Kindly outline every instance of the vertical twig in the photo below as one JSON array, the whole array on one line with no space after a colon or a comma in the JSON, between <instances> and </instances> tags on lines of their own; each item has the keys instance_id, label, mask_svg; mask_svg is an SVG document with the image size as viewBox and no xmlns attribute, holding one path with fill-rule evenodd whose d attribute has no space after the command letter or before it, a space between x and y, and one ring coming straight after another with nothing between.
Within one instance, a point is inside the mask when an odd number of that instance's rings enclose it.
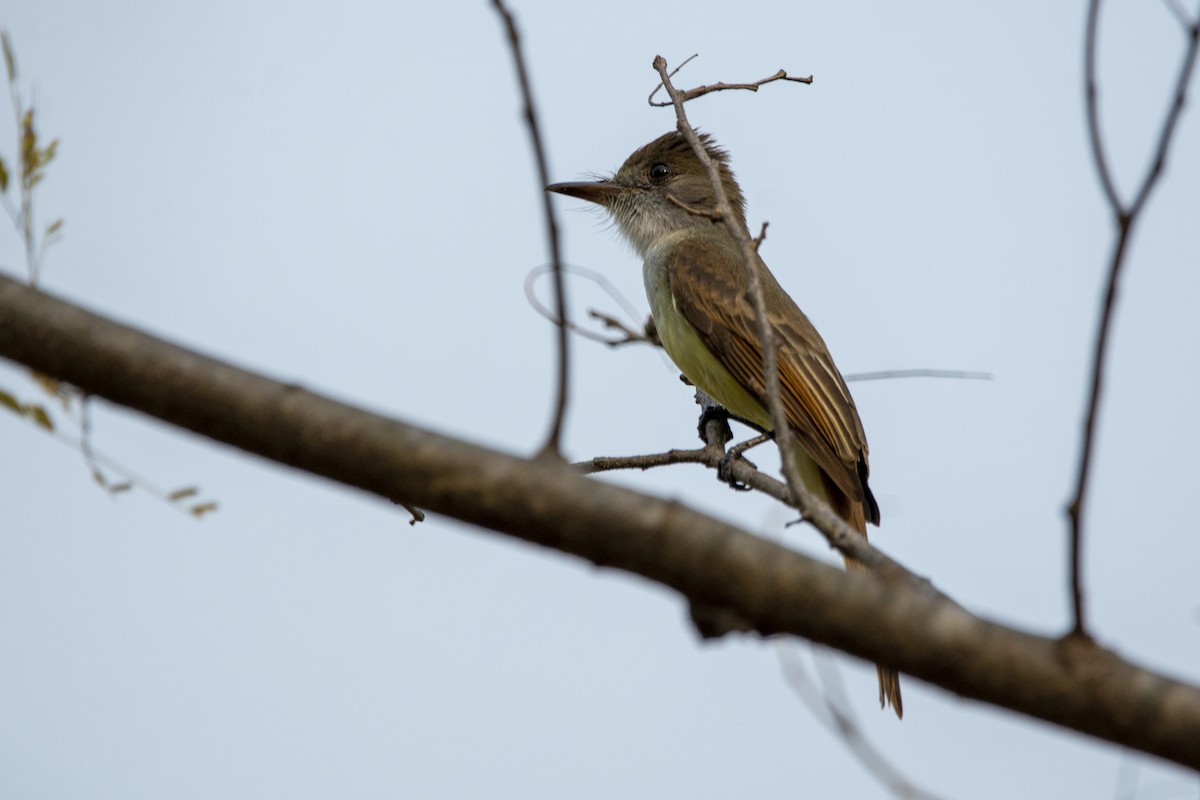
<instances>
[{"instance_id":1,"label":"vertical twig","mask_svg":"<svg viewBox=\"0 0 1200 800\"><path fill-rule=\"evenodd\" d=\"M552 269L557 320L558 379L555 406L547 439L540 454L560 457L559 447L568 398L569 372L569 342L565 291L557 225L550 194L540 189L550 183L543 145L521 46L520 37L514 18L501 0L492 1L505 26L523 100L523 113L529 132L539 177L539 193L542 198Z\"/></svg>"},{"instance_id":2,"label":"vertical twig","mask_svg":"<svg viewBox=\"0 0 1200 800\"><path fill-rule=\"evenodd\" d=\"M766 398L781 459L782 471L791 494L802 513L807 513L809 505L794 460L790 455L794 449L793 438L783 404L777 365L777 344L769 323L758 265L757 248L748 231L740 224L724 191L719 171L688 121L684 109L685 96L672 85L665 58L656 55L653 65L674 106L678 129L688 142L709 175L717 202L716 211L741 247L749 280L749 291L755 310L758 333L762 346Z\"/></svg>"},{"instance_id":3,"label":"vertical twig","mask_svg":"<svg viewBox=\"0 0 1200 800\"><path fill-rule=\"evenodd\" d=\"M1085 30L1085 96L1089 141L1096 170L1109 205L1115 211L1121 211L1121 203L1113 180L1101 137L1098 106L1098 89L1096 83L1096 50L1098 42L1098 23L1100 0L1089 0Z\"/></svg>"},{"instance_id":4,"label":"vertical twig","mask_svg":"<svg viewBox=\"0 0 1200 800\"><path fill-rule=\"evenodd\" d=\"M751 298L755 309L758 331L762 340L765 387L768 408L781 458L781 467L788 492L788 503L798 510L803 518L812 523L834 548L866 565L874 572L888 572L894 576L903 576L905 571L868 543L866 537L843 519L827 504L804 488L791 454L794 450L794 439L784 411L777 367L777 346L766 316L765 302L759 277L757 248L747 229L738 224L739 216L733 212L720 180L720 173L687 120L683 107L689 94L680 93L671 83L665 59L658 55L652 63L670 97L676 113L678 130L684 135L708 173L717 202L716 210L742 248L744 264L748 272Z\"/></svg>"},{"instance_id":5,"label":"vertical twig","mask_svg":"<svg viewBox=\"0 0 1200 800\"><path fill-rule=\"evenodd\" d=\"M1089 0L1085 37L1085 91L1088 131L1095 166L1116 226L1116 236L1110 257L1106 284L1092 359L1090 385L1074 495L1067 509L1070 526L1070 585L1073 621L1072 635L1087 635L1082 584L1082 547L1084 535L1084 516L1095 438L1095 432L1112 320L1115 312L1119 283L1133 230L1147 199L1161 176L1167 153L1181 114L1200 43L1200 16L1185 21L1184 28L1188 42L1176 81L1172 100L1160 131L1153 160L1136 192L1133 202L1127 206L1120 200L1101 138L1096 80L1096 57L1100 0Z\"/></svg>"},{"instance_id":6,"label":"vertical twig","mask_svg":"<svg viewBox=\"0 0 1200 800\"><path fill-rule=\"evenodd\" d=\"M18 206L13 208L6 197L1 198L21 237L25 252L27 271L30 277L30 285L36 288L38 284L38 263L35 255L37 250L33 232L32 189L29 172L32 162L28 155L35 151L36 138L29 142L28 137L33 135L32 118L26 119L26 111L17 86L17 70L15 56L7 31L0 31L0 36L5 62L11 105L17 131L18 149L16 164L19 170L18 181Z\"/></svg>"}]
</instances>

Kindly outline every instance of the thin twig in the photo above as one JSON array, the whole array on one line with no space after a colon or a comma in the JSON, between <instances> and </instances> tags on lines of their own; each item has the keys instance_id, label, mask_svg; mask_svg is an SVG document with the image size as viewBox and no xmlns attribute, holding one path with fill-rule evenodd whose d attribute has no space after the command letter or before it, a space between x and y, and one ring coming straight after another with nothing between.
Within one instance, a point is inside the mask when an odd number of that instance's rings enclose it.
<instances>
[{"instance_id":1,"label":"thin twig","mask_svg":"<svg viewBox=\"0 0 1200 800\"><path fill-rule=\"evenodd\" d=\"M639 331L610 314L589 308L587 316L602 323L605 327L620 333L620 337L610 338L568 320L566 324L568 330L589 339L615 348L623 345L641 343L661 347L661 343L651 323ZM846 382L912 378L929 378L971 380L994 380L994 374L980 371L944 370L929 368L913 368L842 374ZM631 319L639 315L636 308L602 273L592 269L564 263L562 267L564 274L577 275L594 283L620 306ZM537 313L548 320L557 323L552 311L539 300L534 287L538 278L553 271L548 264L531 269L525 278L524 289L527 300ZM758 247L765 239L768 223L764 221L760 234L754 241ZM695 209L706 216L710 213Z\"/></svg>"},{"instance_id":2,"label":"thin twig","mask_svg":"<svg viewBox=\"0 0 1200 800\"><path fill-rule=\"evenodd\" d=\"M725 445L731 435L725 419L707 419L702 413L701 439L705 442L705 447L687 450L681 449L673 449L663 453L621 457L598 457L587 462L580 462L572 465L585 474L623 469L638 469L645 470L660 466L688 463L699 464L715 468L726 455ZM701 397L708 397L697 389L697 402L701 404Z\"/></svg>"},{"instance_id":3,"label":"thin twig","mask_svg":"<svg viewBox=\"0 0 1200 800\"><path fill-rule=\"evenodd\" d=\"M929 378L990 381L994 379L994 374L986 372L930 369L902 369L900 370L887 370L868 372L843 374L843 379L848 382L859 381L886 380L908 378Z\"/></svg>"},{"instance_id":4,"label":"thin twig","mask_svg":"<svg viewBox=\"0 0 1200 800\"><path fill-rule=\"evenodd\" d=\"M766 78L749 83L737 83L729 84L721 82L711 85L702 86L679 93L683 103L710 93L728 90L744 90L757 92L758 88L768 83L781 80L809 84L813 83L813 76L801 77L790 76L782 69ZM652 99L660 89L664 88L665 84L660 83L649 96L648 101L651 106L658 107L666 107L672 105L674 100L663 102L656 102ZM670 73L669 77L674 75L689 61L697 56L694 55Z\"/></svg>"},{"instance_id":5,"label":"thin twig","mask_svg":"<svg viewBox=\"0 0 1200 800\"><path fill-rule=\"evenodd\" d=\"M607 328L620 331L624 336L616 340L607 339L603 341L611 347L634 343L643 343L658 347L662 346L656 331L649 322L642 331L636 331L624 323L612 316L594 309L588 309L588 316L604 324Z\"/></svg>"},{"instance_id":6,"label":"thin twig","mask_svg":"<svg viewBox=\"0 0 1200 800\"><path fill-rule=\"evenodd\" d=\"M613 339L585 328L569 320L565 324L569 331L612 347L635 342L643 342L655 345L659 345L656 335L652 337L648 331L639 332L612 316L595 310L589 310L588 316L601 322L608 328L621 331L624 335L619 338ZM607 294L622 307L629 317L637 317L637 311L627 299L598 271L563 263L562 269L565 274L577 274L595 283ZM524 289L527 300L538 314L556 324L559 322L550 310L537 298L534 286L537 279L553 269L548 265L534 268L527 274L524 284Z\"/></svg>"},{"instance_id":7,"label":"thin twig","mask_svg":"<svg viewBox=\"0 0 1200 800\"><path fill-rule=\"evenodd\" d=\"M555 303L557 307L558 332L557 337L558 361L557 391L554 412L546 441L541 450L541 454L560 457L559 447L568 398L569 370L569 343L565 289L562 268L557 224L550 195L541 189L550 183L544 148L515 19L501 0L493 0L493 5L505 25L523 100L523 113L529 131L539 178L539 193L542 197L543 209L554 280Z\"/></svg>"},{"instance_id":8,"label":"thin twig","mask_svg":"<svg viewBox=\"0 0 1200 800\"><path fill-rule=\"evenodd\" d=\"M601 456L571 465L585 474L632 469L647 470L659 467L680 464L697 464L716 469L721 460L727 456L745 465L747 471L741 471L738 479L751 478L745 484L761 487L763 491L782 500L786 497L786 489L778 481L761 472L741 455L747 450L772 439L769 434L761 434L726 450L716 435L707 436L707 446L693 449L672 449L664 452L631 456Z\"/></svg>"},{"instance_id":9,"label":"thin twig","mask_svg":"<svg viewBox=\"0 0 1200 800\"><path fill-rule=\"evenodd\" d=\"M1185 105L1187 90L1194 68L1200 43L1200 21L1193 21L1183 29L1189 41L1176 81L1171 104L1160 131L1153 162L1140 187L1129 209L1130 216L1138 216L1161 175L1170 143L1177 129L1177 124Z\"/></svg>"},{"instance_id":10,"label":"thin twig","mask_svg":"<svg viewBox=\"0 0 1200 800\"><path fill-rule=\"evenodd\" d=\"M423 511L415 506L401 502L399 504L411 515L411 519L409 521L410 526L414 526L420 522L424 521L426 517Z\"/></svg>"},{"instance_id":11,"label":"thin twig","mask_svg":"<svg viewBox=\"0 0 1200 800\"><path fill-rule=\"evenodd\" d=\"M1087 14L1085 40L1085 95L1088 133L1094 164L1108 203L1115 211L1120 212L1121 204L1112 176L1110 167L1102 141L1098 105L1098 90L1096 84L1096 49L1098 42L1098 23L1100 0L1090 0Z\"/></svg>"},{"instance_id":12,"label":"thin twig","mask_svg":"<svg viewBox=\"0 0 1200 800\"><path fill-rule=\"evenodd\" d=\"M1200 22L1193 20L1185 27L1188 42L1177 77L1170 107L1164 119L1152 161L1130 205L1126 208L1116 191L1101 140L1096 82L1096 54L1100 0L1090 0L1088 11L1085 39L1085 91L1088 127L1095 165L1116 226L1116 235L1111 254L1092 359L1090 385L1074 495L1067 509L1070 528L1070 586L1073 620L1072 635L1087 636L1082 585L1082 549L1084 534L1084 517L1100 399L1103 387L1107 348L1119 290L1119 283L1133 229L1147 200L1162 174L1162 169L1181 114L1200 45Z\"/></svg>"},{"instance_id":13,"label":"thin twig","mask_svg":"<svg viewBox=\"0 0 1200 800\"><path fill-rule=\"evenodd\" d=\"M217 504L213 501L189 505L180 502L199 494L195 488L168 490L158 486L95 448L90 441L91 425L87 403L91 395L82 395L79 420L67 417L79 425L80 435L76 439L62 432L58 427L48 428L27 416L20 417L26 424L35 427L57 442L80 452L94 479L100 487L113 497L135 488L166 504L176 511L198 519L215 509ZM120 483L114 483L103 475L101 469L122 479Z\"/></svg>"},{"instance_id":14,"label":"thin twig","mask_svg":"<svg viewBox=\"0 0 1200 800\"><path fill-rule=\"evenodd\" d=\"M678 464L708 464L707 448L696 448L694 449L673 449L660 453L631 456L601 456L582 462L577 462L571 465L584 474L593 474L602 472L631 469L646 470L662 466Z\"/></svg>"},{"instance_id":15,"label":"thin twig","mask_svg":"<svg viewBox=\"0 0 1200 800\"><path fill-rule=\"evenodd\" d=\"M922 582L920 578L901 566L870 544L865 536L845 521L824 502L807 491L801 482L795 462L789 455L794 451L793 436L784 411L777 367L776 344L766 316L765 303L758 271L759 262L754 241L733 210L724 191L719 172L688 121L683 107L685 94L675 89L666 70L666 60L656 55L652 65L672 100L680 133L684 136L709 175L716 200L716 209L741 247L749 279L749 291L756 313L758 332L762 343L766 398L780 454L781 467L786 483L781 494L774 495L784 503L797 509L805 520L811 522L833 547L843 554L892 579ZM751 481L741 481L757 488Z\"/></svg>"},{"instance_id":16,"label":"thin twig","mask_svg":"<svg viewBox=\"0 0 1200 800\"><path fill-rule=\"evenodd\" d=\"M695 53L682 61L678 66L669 73L669 77L673 77L689 63L698 57L698 53ZM648 97L648 104L652 106L658 106L660 107L671 104L669 102L664 104L656 104L653 98L664 85L660 82L652 91Z\"/></svg>"},{"instance_id":17,"label":"thin twig","mask_svg":"<svg viewBox=\"0 0 1200 800\"><path fill-rule=\"evenodd\" d=\"M735 457L742 457L743 453L751 449L774 439L773 435L769 433L762 433L729 449L728 454Z\"/></svg>"},{"instance_id":18,"label":"thin twig","mask_svg":"<svg viewBox=\"0 0 1200 800\"><path fill-rule=\"evenodd\" d=\"M37 287L46 244L46 234L42 235L40 244L34 230L34 191L44 174L44 168L54 156L57 140L53 141L46 147L39 147L35 121L36 95L27 107L21 98L17 82L18 75L15 54L7 31L0 30L0 45L6 65L10 99L18 138L16 165L18 170L17 187L18 206L12 205L5 193L0 195L0 200L18 230L22 240L30 286Z\"/></svg>"},{"instance_id":19,"label":"thin twig","mask_svg":"<svg viewBox=\"0 0 1200 800\"><path fill-rule=\"evenodd\" d=\"M769 221L763 221L761 227L759 235L753 239L754 248L756 252L760 249L762 244L765 240L767 234L767 230L769 226Z\"/></svg>"},{"instance_id":20,"label":"thin twig","mask_svg":"<svg viewBox=\"0 0 1200 800\"><path fill-rule=\"evenodd\" d=\"M937 796L913 784L868 740L846 705L839 683L835 688L838 696L831 692L829 684L837 680L838 676L819 672L824 686L820 689L797 658L781 645L776 650L785 679L816 719L842 740L846 747L865 769L895 796L909 800L937 800ZM817 649L814 644L814 661L818 658Z\"/></svg>"},{"instance_id":21,"label":"thin twig","mask_svg":"<svg viewBox=\"0 0 1200 800\"><path fill-rule=\"evenodd\" d=\"M777 366L777 344L766 313L766 304L760 277L755 243L734 212L723 187L719 171L688 121L684 109L685 95L690 93L678 91L671 83L665 59L656 55L652 67L657 71L674 107L679 131L690 144L697 157L708 173L716 198L715 209L741 247L748 278L748 291L756 312L757 331L762 347L766 399L781 456L782 471L794 498L794 503L804 516L808 516L816 501L804 491L794 460L790 456L794 447L792 432L788 424L783 403Z\"/></svg>"},{"instance_id":22,"label":"thin twig","mask_svg":"<svg viewBox=\"0 0 1200 800\"><path fill-rule=\"evenodd\" d=\"M1190 28L1194 23L1189 17L1179 0L1165 0L1165 3L1176 19L1182 28L1186 30Z\"/></svg>"}]
</instances>

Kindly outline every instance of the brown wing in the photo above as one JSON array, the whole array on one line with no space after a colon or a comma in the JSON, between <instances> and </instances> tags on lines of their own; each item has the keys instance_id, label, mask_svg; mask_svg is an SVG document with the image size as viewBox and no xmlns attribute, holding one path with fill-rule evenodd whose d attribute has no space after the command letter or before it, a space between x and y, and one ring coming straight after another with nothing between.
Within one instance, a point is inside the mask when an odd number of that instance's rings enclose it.
<instances>
[{"instance_id":1,"label":"brown wing","mask_svg":"<svg viewBox=\"0 0 1200 800\"><path fill-rule=\"evenodd\" d=\"M848 497L863 504L866 519L878 525L879 510L868 486L867 441L854 402L820 335L763 264L764 291L775 310L768 318L777 339L780 380L786 416L800 444L831 480ZM747 280L742 260L735 246L708 240L702 243L684 241L675 248L668 270L674 303L721 362L749 393L766 406L761 351L753 305L746 295Z\"/></svg>"}]
</instances>

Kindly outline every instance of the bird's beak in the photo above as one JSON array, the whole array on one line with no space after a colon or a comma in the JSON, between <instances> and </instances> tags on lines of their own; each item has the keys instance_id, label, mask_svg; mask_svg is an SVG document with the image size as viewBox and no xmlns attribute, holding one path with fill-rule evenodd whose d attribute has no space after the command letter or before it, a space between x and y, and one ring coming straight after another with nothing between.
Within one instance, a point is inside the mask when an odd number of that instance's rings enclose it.
<instances>
[{"instance_id":1,"label":"bird's beak","mask_svg":"<svg viewBox=\"0 0 1200 800\"><path fill-rule=\"evenodd\" d=\"M547 186L545 190L586 200L606 207L623 189L609 179L591 182L570 182L558 183Z\"/></svg>"}]
</instances>

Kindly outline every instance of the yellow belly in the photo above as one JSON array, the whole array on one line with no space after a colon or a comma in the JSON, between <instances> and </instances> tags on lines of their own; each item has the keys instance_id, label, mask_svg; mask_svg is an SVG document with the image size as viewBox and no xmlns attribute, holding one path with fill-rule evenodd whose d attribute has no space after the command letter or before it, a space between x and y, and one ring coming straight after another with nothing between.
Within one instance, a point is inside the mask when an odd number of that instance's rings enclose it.
<instances>
[{"instance_id":1,"label":"yellow belly","mask_svg":"<svg viewBox=\"0 0 1200 800\"><path fill-rule=\"evenodd\" d=\"M769 411L726 369L707 347L696 330L677 308L671 296L665 269L659 270L648 260L644 267L647 293L658 334L667 353L686 378L735 416L748 421L765 430L774 430ZM805 489L827 500L827 494L819 467L798 444L793 456Z\"/></svg>"}]
</instances>

